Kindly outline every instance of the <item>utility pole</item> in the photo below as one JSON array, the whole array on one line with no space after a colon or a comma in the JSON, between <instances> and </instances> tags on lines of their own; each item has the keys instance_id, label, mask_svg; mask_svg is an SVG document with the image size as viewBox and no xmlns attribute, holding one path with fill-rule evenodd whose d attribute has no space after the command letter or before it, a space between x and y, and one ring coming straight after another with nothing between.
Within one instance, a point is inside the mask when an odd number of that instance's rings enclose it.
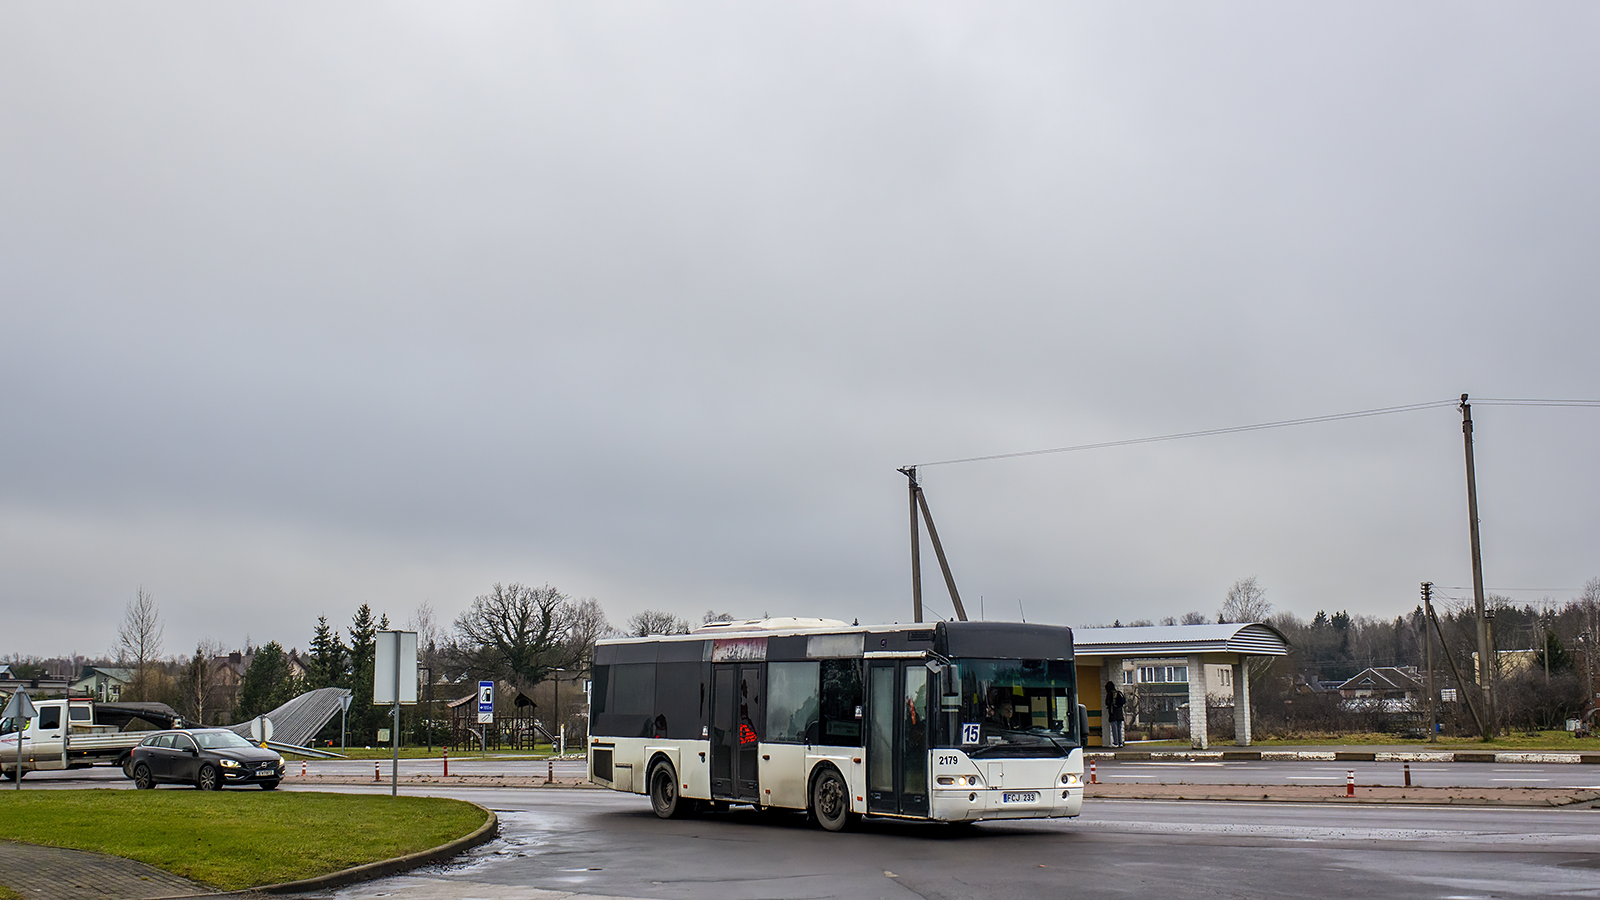
<instances>
[{"instance_id":1,"label":"utility pole","mask_svg":"<svg viewBox=\"0 0 1600 900\"><path fill-rule=\"evenodd\" d=\"M1488 742L1494 735L1494 712L1491 681L1493 666L1491 658L1492 647L1489 636L1489 625L1483 583L1473 447L1473 427L1468 394L1462 393L1459 407L1463 417L1462 427L1464 443L1469 514L1469 525L1475 608L1477 620L1478 676L1483 699L1482 739Z\"/></svg>"},{"instance_id":2,"label":"utility pole","mask_svg":"<svg viewBox=\"0 0 1600 900\"><path fill-rule=\"evenodd\" d=\"M1432 617L1431 600L1432 582L1422 582L1421 587L1425 616L1423 635L1425 642L1425 655L1427 671L1429 743L1437 742L1438 727L1436 709L1436 695L1434 675L1434 663L1432 649L1432 635L1427 623Z\"/></svg>"},{"instance_id":3,"label":"utility pole","mask_svg":"<svg viewBox=\"0 0 1600 900\"><path fill-rule=\"evenodd\" d=\"M916 466L899 469L908 479L910 522L913 614L913 622L920 624L923 620L921 588L920 545L918 498L919 488L916 477Z\"/></svg>"},{"instance_id":4,"label":"utility pole","mask_svg":"<svg viewBox=\"0 0 1600 900\"><path fill-rule=\"evenodd\" d=\"M918 512L926 522L929 536L938 561L958 620L967 622L967 617L944 552L928 505L922 490L916 479L916 466L897 469L907 477L909 484L912 548L914 622L922 622L921 586L920 581L920 539L918 531Z\"/></svg>"}]
</instances>

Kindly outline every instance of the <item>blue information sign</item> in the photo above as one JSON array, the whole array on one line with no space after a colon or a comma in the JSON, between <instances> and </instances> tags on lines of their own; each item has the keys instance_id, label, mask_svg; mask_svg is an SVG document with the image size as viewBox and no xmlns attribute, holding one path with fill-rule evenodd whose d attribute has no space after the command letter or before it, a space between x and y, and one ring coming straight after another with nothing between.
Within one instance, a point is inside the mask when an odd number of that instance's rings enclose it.
<instances>
[{"instance_id":1,"label":"blue information sign","mask_svg":"<svg viewBox=\"0 0 1600 900\"><path fill-rule=\"evenodd\" d=\"M494 682L485 680L478 683L478 723L484 724L493 723L494 705Z\"/></svg>"}]
</instances>

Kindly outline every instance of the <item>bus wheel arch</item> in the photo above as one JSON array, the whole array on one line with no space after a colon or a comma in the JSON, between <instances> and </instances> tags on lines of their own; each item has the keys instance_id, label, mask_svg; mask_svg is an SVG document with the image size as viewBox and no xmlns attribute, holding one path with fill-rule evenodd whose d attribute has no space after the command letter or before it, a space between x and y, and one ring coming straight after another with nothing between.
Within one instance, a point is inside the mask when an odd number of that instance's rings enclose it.
<instances>
[{"instance_id":1,"label":"bus wheel arch","mask_svg":"<svg viewBox=\"0 0 1600 900\"><path fill-rule=\"evenodd\" d=\"M848 829L854 823L855 815L851 809L849 784L843 775L833 764L824 762L817 765L812 772L808 793L809 811L818 824L826 830L837 832Z\"/></svg>"},{"instance_id":2,"label":"bus wheel arch","mask_svg":"<svg viewBox=\"0 0 1600 900\"><path fill-rule=\"evenodd\" d=\"M653 810L657 816L664 819L683 818L692 814L695 810L696 803L681 796L677 772L671 761L664 754L656 754L647 768L647 789Z\"/></svg>"}]
</instances>

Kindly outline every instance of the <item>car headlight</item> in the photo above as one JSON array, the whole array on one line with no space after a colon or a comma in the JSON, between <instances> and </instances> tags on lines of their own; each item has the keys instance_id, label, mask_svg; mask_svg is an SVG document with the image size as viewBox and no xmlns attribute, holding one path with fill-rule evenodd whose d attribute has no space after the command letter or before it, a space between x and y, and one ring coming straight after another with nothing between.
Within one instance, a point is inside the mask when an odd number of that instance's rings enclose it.
<instances>
[{"instance_id":1,"label":"car headlight","mask_svg":"<svg viewBox=\"0 0 1600 900\"><path fill-rule=\"evenodd\" d=\"M220 763L223 768L242 768L241 763L233 759L223 758Z\"/></svg>"}]
</instances>

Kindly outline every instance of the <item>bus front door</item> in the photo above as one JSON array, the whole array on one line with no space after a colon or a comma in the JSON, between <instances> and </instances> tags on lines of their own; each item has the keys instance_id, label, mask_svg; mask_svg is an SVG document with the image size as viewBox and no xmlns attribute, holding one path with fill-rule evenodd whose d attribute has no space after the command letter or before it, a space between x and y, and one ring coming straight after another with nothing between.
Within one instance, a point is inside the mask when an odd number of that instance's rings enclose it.
<instances>
[{"instance_id":1,"label":"bus front door","mask_svg":"<svg viewBox=\"0 0 1600 900\"><path fill-rule=\"evenodd\" d=\"M919 660L872 660L868 670L868 729L867 746L868 788L867 805L869 813L926 817L928 810L928 678L926 666Z\"/></svg>"},{"instance_id":2,"label":"bus front door","mask_svg":"<svg viewBox=\"0 0 1600 900\"><path fill-rule=\"evenodd\" d=\"M760 732L765 726L764 693L762 687L763 666L759 663L720 663L713 666L713 721L711 773L713 797L755 803L760 801L758 765Z\"/></svg>"}]
</instances>

